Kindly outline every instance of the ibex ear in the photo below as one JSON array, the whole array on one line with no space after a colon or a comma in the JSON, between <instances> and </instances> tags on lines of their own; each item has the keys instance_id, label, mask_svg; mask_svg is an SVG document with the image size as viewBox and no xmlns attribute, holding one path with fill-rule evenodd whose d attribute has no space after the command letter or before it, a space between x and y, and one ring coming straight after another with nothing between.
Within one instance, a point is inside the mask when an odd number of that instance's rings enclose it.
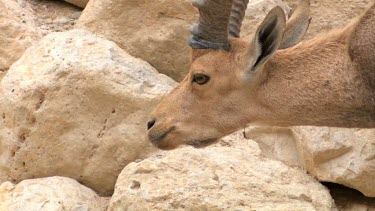
<instances>
[{"instance_id":1,"label":"ibex ear","mask_svg":"<svg viewBox=\"0 0 375 211\"><path fill-rule=\"evenodd\" d=\"M251 70L255 70L257 66L264 64L273 54L278 48L282 40L286 24L285 15L284 11L279 7L275 7L270 11L261 24L258 29L256 33L252 44L249 50L248 55L248 59L253 61L250 61L250 66Z\"/></svg>"},{"instance_id":2,"label":"ibex ear","mask_svg":"<svg viewBox=\"0 0 375 211\"><path fill-rule=\"evenodd\" d=\"M298 6L294 9L293 10L289 19L287 22L286 28L282 42L280 45L279 49L284 49L289 48L297 44L301 41L305 34L308 28L311 21L310 14L310 1L308 0L301 0L301 1Z\"/></svg>"}]
</instances>

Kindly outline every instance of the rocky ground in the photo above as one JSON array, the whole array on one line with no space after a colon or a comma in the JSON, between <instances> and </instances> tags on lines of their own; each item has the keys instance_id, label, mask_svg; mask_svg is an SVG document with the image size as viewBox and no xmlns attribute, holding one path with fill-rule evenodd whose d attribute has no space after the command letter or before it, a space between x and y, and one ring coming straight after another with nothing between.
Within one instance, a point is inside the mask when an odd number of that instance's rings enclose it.
<instances>
[{"instance_id":1,"label":"rocky ground","mask_svg":"<svg viewBox=\"0 0 375 211\"><path fill-rule=\"evenodd\" d=\"M44 36L52 32L60 32L69 30L73 29L81 14L82 9L74 5L61 1L34 0L24 0L23 3L25 6L31 8L35 17L35 24L36 26L42 34Z\"/></svg>"},{"instance_id":2,"label":"rocky ground","mask_svg":"<svg viewBox=\"0 0 375 211\"><path fill-rule=\"evenodd\" d=\"M0 36L1 43L0 44L0 51L3 55L0 59L0 80L4 75L5 73L15 61L17 61L26 49L34 44L44 36L52 32L60 32L73 29L83 9L71 4L61 1L31 0L21 0L17 1L13 0L6 1L4 0L0 2L1 11L4 11L0 15L1 22L0 27L3 32Z\"/></svg>"},{"instance_id":3,"label":"rocky ground","mask_svg":"<svg viewBox=\"0 0 375 211\"><path fill-rule=\"evenodd\" d=\"M375 210L375 130L304 127L284 128L247 128L226 137L217 144L203 149L187 147L168 152L157 151L146 139L145 124L148 114L165 93L171 90L184 75L189 65L188 28L197 20L197 12L188 0L157 0L149 1L91 0L83 11L87 1L83 0L52 1L40 0L0 0L0 37L0 210L237 210ZM372 0L311 0L312 22L306 38L310 38L321 32L343 26L363 11ZM243 37L249 37L262 19L272 7L279 4L287 13L299 0L252 0L249 6L243 28Z\"/></svg>"}]
</instances>

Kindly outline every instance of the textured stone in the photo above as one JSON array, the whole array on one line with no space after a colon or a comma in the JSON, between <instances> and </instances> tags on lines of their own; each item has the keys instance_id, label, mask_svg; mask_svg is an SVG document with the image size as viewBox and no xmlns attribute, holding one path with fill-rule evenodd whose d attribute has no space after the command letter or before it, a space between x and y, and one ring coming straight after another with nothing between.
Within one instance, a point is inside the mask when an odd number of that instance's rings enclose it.
<instances>
[{"instance_id":1,"label":"textured stone","mask_svg":"<svg viewBox=\"0 0 375 211\"><path fill-rule=\"evenodd\" d=\"M87 4L89 1L90 0L63 0L65 1L72 4L77 6L81 8L85 8Z\"/></svg>"},{"instance_id":2,"label":"textured stone","mask_svg":"<svg viewBox=\"0 0 375 211\"><path fill-rule=\"evenodd\" d=\"M375 196L375 129L352 129L319 127L303 127L283 128L261 127L248 127L245 133L246 138L252 139L258 143L261 149L263 155L283 162L289 165L305 169L311 174L321 181L337 183L353 188L360 191L367 196L371 197ZM243 140L236 138L237 142Z\"/></svg>"},{"instance_id":3,"label":"textured stone","mask_svg":"<svg viewBox=\"0 0 375 211\"><path fill-rule=\"evenodd\" d=\"M192 24L197 22L198 16L198 12L196 8L192 6L190 0L154 0L134 1L112 0L91 0L82 14L75 28L82 28L95 33L100 34L115 42L122 48L132 55L143 59L148 62L160 72L166 74L176 80L181 80L188 70L190 61L190 47L186 44L190 35L189 30ZM287 11L290 9L280 0L258 1L250 1L249 14L246 18L243 29L245 35L251 34L265 15L268 10L277 5L282 6Z\"/></svg>"},{"instance_id":4,"label":"textured stone","mask_svg":"<svg viewBox=\"0 0 375 211\"><path fill-rule=\"evenodd\" d=\"M249 140L248 147L237 148L221 147L211 147L203 149L196 149L187 147L151 157L137 163L133 162L124 168L117 181L114 195L112 196L109 208L110 211L119 210L335 210L333 201L327 189L313 178L302 171L289 167L278 161L270 160L259 155L260 151L256 143Z\"/></svg>"},{"instance_id":5,"label":"textured stone","mask_svg":"<svg viewBox=\"0 0 375 211\"><path fill-rule=\"evenodd\" d=\"M10 171L10 164L12 163L13 155L12 151L13 153L16 149L16 145L14 142L6 141L9 140L8 134L10 133L10 132L4 128L4 117L3 113L1 113L0 118L0 168L0 184L3 182L8 180L8 176ZM1 86L0 87L0 111L4 111L2 98L3 96Z\"/></svg>"},{"instance_id":6,"label":"textured stone","mask_svg":"<svg viewBox=\"0 0 375 211\"><path fill-rule=\"evenodd\" d=\"M39 36L35 29L35 24L32 19L33 15L29 8L24 7L19 3L15 0L0 0L0 67L0 80L4 76L6 72L13 63L19 59L27 48L32 45L35 40L39 39Z\"/></svg>"},{"instance_id":7,"label":"textured stone","mask_svg":"<svg viewBox=\"0 0 375 211\"><path fill-rule=\"evenodd\" d=\"M304 168L311 174L321 181L326 181L341 184L358 190L368 197L375 197L375 129L354 129L306 127L295 127L294 131L300 155L302 159Z\"/></svg>"},{"instance_id":8,"label":"textured stone","mask_svg":"<svg viewBox=\"0 0 375 211\"><path fill-rule=\"evenodd\" d=\"M25 180L16 185L9 182L6 182L0 185L0 210L5 211L15 211L30 210L47 211L70 210L81 211L85 210L96 211L104 211L107 206L107 200L104 198L100 198L95 192L72 179L61 177L50 177L46 178Z\"/></svg>"},{"instance_id":9,"label":"textured stone","mask_svg":"<svg viewBox=\"0 0 375 211\"><path fill-rule=\"evenodd\" d=\"M59 175L73 178L102 194L111 194L117 177L125 165L132 161L145 157L151 152L155 150L146 138L146 123L148 119L148 114L163 95L175 85L174 81L166 76L158 73L155 69L145 62L130 56L113 43L82 30L74 30L69 32L59 33L53 33L43 38L38 44L27 50L20 60L15 63L1 82L1 87L3 94L1 115L3 127L0 132L0 169L5 170L6 177L10 180L21 181L25 179Z\"/></svg>"},{"instance_id":10,"label":"textured stone","mask_svg":"<svg viewBox=\"0 0 375 211\"><path fill-rule=\"evenodd\" d=\"M289 128L275 127L248 127L245 131L245 138L254 140L258 143L261 150L264 155L270 158L281 161L290 166L303 168L303 163L301 159L295 142L294 137L293 131Z\"/></svg>"}]
</instances>

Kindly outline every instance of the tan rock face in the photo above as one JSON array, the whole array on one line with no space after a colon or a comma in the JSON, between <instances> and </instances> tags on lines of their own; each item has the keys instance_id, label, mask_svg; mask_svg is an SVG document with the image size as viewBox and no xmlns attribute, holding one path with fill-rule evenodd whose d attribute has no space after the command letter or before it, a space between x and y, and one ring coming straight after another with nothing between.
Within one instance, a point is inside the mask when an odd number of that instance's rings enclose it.
<instances>
[{"instance_id":1,"label":"tan rock face","mask_svg":"<svg viewBox=\"0 0 375 211\"><path fill-rule=\"evenodd\" d=\"M64 0L64 1L72 4L77 6L81 8L85 8L85 7L89 1L90 0Z\"/></svg>"},{"instance_id":2,"label":"tan rock face","mask_svg":"<svg viewBox=\"0 0 375 211\"><path fill-rule=\"evenodd\" d=\"M3 119L1 119L0 122L0 174L0 183L4 182L11 179L9 178L9 174L11 170L11 166L13 161L13 158L17 149L17 145L15 141L14 143L11 138L11 130L8 129L3 127Z\"/></svg>"},{"instance_id":3,"label":"tan rock face","mask_svg":"<svg viewBox=\"0 0 375 211\"><path fill-rule=\"evenodd\" d=\"M146 138L146 123L148 119L147 115L161 97L173 87L176 82L161 74L145 62L134 58L124 52L112 42L96 36L82 30L75 30L64 33L54 33L47 36L35 46L27 50L21 59L15 63L1 82L1 88L3 92L3 109L1 114L4 127L0 132L0 146L7 146L0 148L1 169L8 169L7 174L8 178L17 181L37 177L60 175L73 178L102 194L110 194L113 189L117 176L127 163L146 156L150 152L155 150Z\"/></svg>"},{"instance_id":4,"label":"tan rock face","mask_svg":"<svg viewBox=\"0 0 375 211\"><path fill-rule=\"evenodd\" d=\"M16 145L14 142L8 141L6 140L10 140L8 136L10 132L10 131L4 128L4 117L3 113L1 113L0 117L0 168L0 184L3 182L7 181L9 177L10 167L13 157L13 153L16 149ZM2 96L3 96L2 91L0 86L0 111L4 111Z\"/></svg>"},{"instance_id":5,"label":"tan rock face","mask_svg":"<svg viewBox=\"0 0 375 211\"><path fill-rule=\"evenodd\" d=\"M107 208L106 199L99 197L95 192L72 179L61 177L50 177L46 178L25 180L16 185L9 182L6 182L0 185L0 210L6 211L9 210L37 210L41 211L62 210L82 210L103 211Z\"/></svg>"},{"instance_id":6,"label":"tan rock face","mask_svg":"<svg viewBox=\"0 0 375 211\"><path fill-rule=\"evenodd\" d=\"M361 191L365 196L374 197L375 183L375 130L371 129L349 129L321 127L295 127L291 129L287 128L269 128L271 127L255 128L251 127L246 129L245 136L254 140L259 143L263 155L278 160L282 161L287 164L305 169L319 180L341 184L355 189Z\"/></svg>"},{"instance_id":7,"label":"tan rock face","mask_svg":"<svg viewBox=\"0 0 375 211\"><path fill-rule=\"evenodd\" d=\"M254 140L258 143L261 150L264 155L270 158L281 161L289 166L296 167L303 167L303 163L298 153L298 149L295 142L294 137L293 131L289 128L275 127L250 127L245 130L245 138Z\"/></svg>"},{"instance_id":8,"label":"tan rock face","mask_svg":"<svg viewBox=\"0 0 375 211\"><path fill-rule=\"evenodd\" d=\"M115 192L111 200L109 210L244 210L335 210L333 202L327 189L310 176L299 170L294 169L285 165L280 162L260 157L256 144L252 141L251 148L210 147L203 150L187 147L149 158L138 163L132 163L125 167L117 180Z\"/></svg>"},{"instance_id":9,"label":"tan rock face","mask_svg":"<svg viewBox=\"0 0 375 211\"><path fill-rule=\"evenodd\" d=\"M166 74L176 80L181 80L188 70L190 61L190 48L186 42L190 36L189 30L192 24L197 22L198 16L198 12L196 8L192 6L190 0L154 0L134 1L112 0L91 0L78 21L76 28L82 28L97 34L103 35L107 38L115 42L122 48L132 55L143 59L148 62L160 72ZM269 0L267 1L250 1L255 7L250 6L249 14L244 24L244 34L248 34L253 31L260 19L264 17L267 11L276 5L281 5L287 10L287 6L280 0Z\"/></svg>"},{"instance_id":10,"label":"tan rock face","mask_svg":"<svg viewBox=\"0 0 375 211\"><path fill-rule=\"evenodd\" d=\"M20 58L27 48L38 42L42 37L52 32L61 31L65 31L72 28L76 21L73 14L81 10L79 8L65 2L30 0L0 0L0 65L0 80L3 78L10 66ZM81 4L85 3L85 0L71 0L71 3Z\"/></svg>"},{"instance_id":11,"label":"tan rock face","mask_svg":"<svg viewBox=\"0 0 375 211\"><path fill-rule=\"evenodd\" d=\"M115 42L133 56L141 58L148 62L162 73L164 73L178 80L182 79L188 68L190 53L190 49L187 44L187 40L189 36L189 27L196 19L196 11L189 0L157 0L135 1L109 0L92 0L87 6L75 28L82 28L92 32L100 34Z\"/></svg>"},{"instance_id":12,"label":"tan rock face","mask_svg":"<svg viewBox=\"0 0 375 211\"><path fill-rule=\"evenodd\" d=\"M19 59L27 48L32 45L35 40L39 39L39 36L34 27L34 23L32 20L32 13L15 0L0 0L0 67L0 80L4 76L6 72L13 63Z\"/></svg>"},{"instance_id":13,"label":"tan rock face","mask_svg":"<svg viewBox=\"0 0 375 211\"><path fill-rule=\"evenodd\" d=\"M348 129L328 128L306 127L299 127L294 129L296 140L300 150L301 158L303 159L304 167L309 173L313 175L321 181L326 181L341 184L359 190L365 195L371 197L375 197L375 130L371 129Z\"/></svg>"}]
</instances>

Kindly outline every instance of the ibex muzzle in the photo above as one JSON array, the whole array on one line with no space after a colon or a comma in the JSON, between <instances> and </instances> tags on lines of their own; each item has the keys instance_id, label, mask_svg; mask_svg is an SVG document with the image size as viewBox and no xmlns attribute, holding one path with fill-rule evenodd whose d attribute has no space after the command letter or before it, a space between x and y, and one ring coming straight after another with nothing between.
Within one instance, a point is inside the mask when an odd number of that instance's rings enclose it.
<instances>
[{"instance_id":1,"label":"ibex muzzle","mask_svg":"<svg viewBox=\"0 0 375 211\"><path fill-rule=\"evenodd\" d=\"M199 24L191 28L192 36L189 43L192 48L192 61L190 71L181 83L168 95L157 106L148 125L148 135L151 142L160 149L173 149L182 144L186 144L201 147L209 145L222 137L251 123L282 126L307 125L348 127L375 127L375 53L375 4L363 16L346 27L329 33L298 45L310 23L309 10L309 0L302 0L287 23L283 9L276 7L270 11L255 33L253 39L248 41L239 38L241 25L248 1L244 0L195 0L194 5L199 8L200 15Z\"/></svg>"}]
</instances>

